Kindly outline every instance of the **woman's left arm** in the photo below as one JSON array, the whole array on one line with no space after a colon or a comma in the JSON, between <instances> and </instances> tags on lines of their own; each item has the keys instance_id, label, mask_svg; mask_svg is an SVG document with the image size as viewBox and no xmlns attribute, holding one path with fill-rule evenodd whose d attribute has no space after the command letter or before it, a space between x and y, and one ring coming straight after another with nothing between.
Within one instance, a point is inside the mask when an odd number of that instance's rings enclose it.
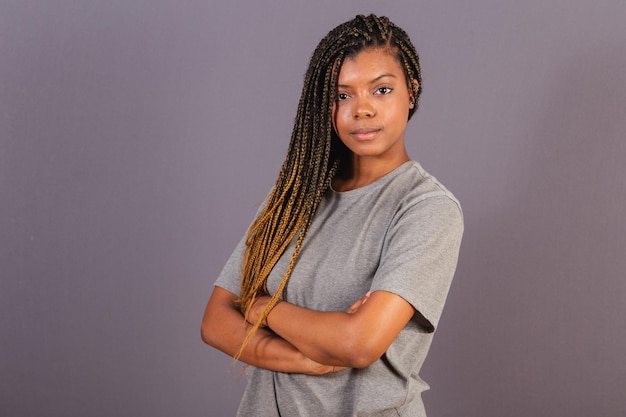
<instances>
[{"instance_id":1,"label":"woman's left arm","mask_svg":"<svg viewBox=\"0 0 626 417\"><path fill-rule=\"evenodd\" d=\"M412 317L415 311L411 304L398 295L385 291L374 291L354 313L346 312L323 312L311 310L282 301L273 308L267 318L266 323L269 328L284 339L292 344L305 355L318 362L330 365L363 368L380 358ZM255 303L249 314L248 320L252 323L256 321L268 303L270 297L260 297Z\"/></svg>"}]
</instances>

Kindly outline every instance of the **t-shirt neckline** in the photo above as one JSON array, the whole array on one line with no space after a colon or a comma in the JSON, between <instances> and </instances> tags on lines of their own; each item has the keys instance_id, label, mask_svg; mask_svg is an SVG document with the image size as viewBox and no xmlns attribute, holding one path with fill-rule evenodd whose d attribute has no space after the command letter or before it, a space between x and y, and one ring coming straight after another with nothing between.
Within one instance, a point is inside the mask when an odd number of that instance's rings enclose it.
<instances>
[{"instance_id":1,"label":"t-shirt neckline","mask_svg":"<svg viewBox=\"0 0 626 417\"><path fill-rule=\"evenodd\" d=\"M378 179L371 183L355 189L344 191L339 191L332 189L332 183L329 187L330 193L336 197L347 198L367 193L374 189L384 186L394 178L409 169L417 163L416 161L410 160L403 163Z\"/></svg>"}]
</instances>

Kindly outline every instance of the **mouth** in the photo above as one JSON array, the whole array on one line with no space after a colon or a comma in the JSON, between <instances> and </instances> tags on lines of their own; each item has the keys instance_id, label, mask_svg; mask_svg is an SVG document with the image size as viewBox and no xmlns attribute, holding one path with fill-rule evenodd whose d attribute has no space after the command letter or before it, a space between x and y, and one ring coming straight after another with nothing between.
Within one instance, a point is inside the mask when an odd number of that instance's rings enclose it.
<instances>
[{"instance_id":1,"label":"mouth","mask_svg":"<svg viewBox=\"0 0 626 417\"><path fill-rule=\"evenodd\" d=\"M352 131L350 134L354 139L361 141L370 140L377 136L378 134L382 129L378 128L360 128Z\"/></svg>"}]
</instances>

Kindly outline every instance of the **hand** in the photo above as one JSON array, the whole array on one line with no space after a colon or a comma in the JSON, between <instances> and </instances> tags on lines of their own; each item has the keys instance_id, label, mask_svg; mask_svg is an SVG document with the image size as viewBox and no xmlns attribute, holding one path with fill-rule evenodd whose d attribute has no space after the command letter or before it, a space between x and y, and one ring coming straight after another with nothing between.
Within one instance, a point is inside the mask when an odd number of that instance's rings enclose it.
<instances>
[{"instance_id":1,"label":"hand","mask_svg":"<svg viewBox=\"0 0 626 417\"><path fill-rule=\"evenodd\" d=\"M252 306L248 312L245 318L247 322L253 325L256 323L261 316L267 305L271 299L269 296L258 296L255 300ZM267 327L267 316L261 323L260 327Z\"/></svg>"},{"instance_id":2,"label":"hand","mask_svg":"<svg viewBox=\"0 0 626 417\"><path fill-rule=\"evenodd\" d=\"M369 298L371 294L371 291L368 291L366 294L350 306L347 311L348 314L352 314L356 313L363 304L365 304Z\"/></svg>"},{"instance_id":3,"label":"hand","mask_svg":"<svg viewBox=\"0 0 626 417\"><path fill-rule=\"evenodd\" d=\"M323 375L331 373L338 372L348 369L348 367L338 366L324 365L307 358L307 361L311 363L309 365L310 371L305 374L314 375Z\"/></svg>"}]
</instances>

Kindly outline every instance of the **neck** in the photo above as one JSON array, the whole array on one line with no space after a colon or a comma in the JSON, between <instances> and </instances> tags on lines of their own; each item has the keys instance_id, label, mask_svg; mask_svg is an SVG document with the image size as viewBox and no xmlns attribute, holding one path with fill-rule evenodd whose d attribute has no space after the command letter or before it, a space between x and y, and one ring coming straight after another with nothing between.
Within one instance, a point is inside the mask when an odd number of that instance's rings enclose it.
<instances>
[{"instance_id":1,"label":"neck","mask_svg":"<svg viewBox=\"0 0 626 417\"><path fill-rule=\"evenodd\" d=\"M391 159L387 159L360 157L353 154L349 157L337 176L333 180L333 188L337 191L347 191L356 189L370 184L381 178L404 163L410 160L408 155L405 151L404 153Z\"/></svg>"}]
</instances>

